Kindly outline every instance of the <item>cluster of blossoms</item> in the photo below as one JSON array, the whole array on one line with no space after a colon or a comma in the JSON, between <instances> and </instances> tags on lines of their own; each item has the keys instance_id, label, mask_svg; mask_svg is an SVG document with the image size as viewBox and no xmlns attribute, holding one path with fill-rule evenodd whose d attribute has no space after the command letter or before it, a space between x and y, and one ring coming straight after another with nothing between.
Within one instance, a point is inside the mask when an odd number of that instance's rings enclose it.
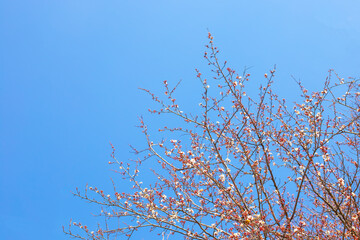
<instances>
[{"instance_id":1,"label":"cluster of blossoms","mask_svg":"<svg viewBox=\"0 0 360 240\"><path fill-rule=\"evenodd\" d=\"M219 51L213 44L213 37L209 34L209 45L205 57L215 75L213 80L219 93L212 92L214 88L209 89L209 83L197 69L197 76L203 87L202 100L200 104L201 114L196 115L184 113L174 97L176 87L170 90L168 82L164 80L165 92L165 101L145 89L160 106L159 110L150 110L151 113L162 114L167 113L184 120L184 127L159 129L170 139L154 143L144 122L140 119L142 129L147 141L147 149L135 153L143 156L133 164L118 161L113 154L112 164L118 165L118 172L130 182L131 188L128 192L118 193L114 184L115 193L107 194L96 188L86 188L84 193L77 191L75 195L104 207L101 213L106 219L106 225L92 232L80 224L72 224L84 231L77 233L71 227L66 232L72 236L84 239L109 239L120 234L131 237L134 232L145 227L155 231L165 239L167 235L177 234L189 239L356 239L360 237L360 181L359 176L360 146L360 129L359 82L356 78L345 80L331 70L322 90L311 94L299 83L302 100L290 107L272 91L272 85L275 74L275 69L265 74L258 96L252 97L245 90L251 75L245 72L238 74L225 63L220 65L218 58ZM156 179L152 184L142 184L140 170L145 160L152 161L152 172ZM94 197L89 196L88 191L95 193Z\"/></svg>"}]
</instances>

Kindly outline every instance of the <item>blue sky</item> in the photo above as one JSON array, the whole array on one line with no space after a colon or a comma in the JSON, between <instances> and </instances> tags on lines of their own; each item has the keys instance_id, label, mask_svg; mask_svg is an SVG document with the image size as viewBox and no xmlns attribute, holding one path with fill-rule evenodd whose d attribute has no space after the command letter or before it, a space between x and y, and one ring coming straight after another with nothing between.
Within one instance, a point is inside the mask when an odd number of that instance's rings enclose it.
<instances>
[{"instance_id":1,"label":"blue sky","mask_svg":"<svg viewBox=\"0 0 360 240\"><path fill-rule=\"evenodd\" d=\"M163 79L173 83L183 80L179 94L186 108L191 109L197 105L195 67L206 73L207 68L203 58L204 46L207 42L207 28L215 37L215 42L221 50L223 60L228 60L231 66L240 71L246 66L250 66L254 82L276 64L278 72L275 85L281 95L293 99L297 90L291 76L302 80L305 86L315 90L321 86L330 68L334 69L342 76L360 77L360 2L355 0L285 1L225 1L202 0L196 1L122 1L99 1L87 0L39 1L0 0L0 224L0 238L5 240L36 239L66 239L61 229L71 218L94 225L99 219L92 217L91 213L96 213L97 208L75 198L70 194L77 187L82 188L88 183L109 190L111 186L110 177L114 176L107 163L110 159L110 140L117 148L117 157L125 160L132 157L127 144L140 145L145 141L139 129L135 127L138 123L137 117L141 115L149 122L157 126L156 118L150 117L146 110L152 106L149 97L137 88L142 86L160 93ZM148 239L144 233L139 238Z\"/></svg>"}]
</instances>

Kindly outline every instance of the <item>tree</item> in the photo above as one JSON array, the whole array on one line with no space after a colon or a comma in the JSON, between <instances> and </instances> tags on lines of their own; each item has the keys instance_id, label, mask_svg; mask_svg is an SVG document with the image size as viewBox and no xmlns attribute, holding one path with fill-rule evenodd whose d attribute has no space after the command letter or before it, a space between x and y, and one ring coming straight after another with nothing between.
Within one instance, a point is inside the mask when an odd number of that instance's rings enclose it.
<instances>
[{"instance_id":1,"label":"tree","mask_svg":"<svg viewBox=\"0 0 360 240\"><path fill-rule=\"evenodd\" d=\"M187 239L360 239L360 185L359 172L360 150L359 91L359 80L352 78L344 80L331 69L322 90L311 93L298 81L302 100L291 105L274 93L272 86L275 75L275 68L264 75L258 96L248 97L246 89L250 76L245 70L241 75L218 60L219 50L213 45L213 36L209 33L209 43L205 57L215 77L209 82L197 69L197 77L203 86L201 114L195 115L184 113L174 97L174 91L165 80L165 101L145 89L159 105L159 110L149 110L156 114L169 113L185 122L183 127L170 128L166 126L160 130L167 138L154 143L142 118L140 126L146 138L148 147L142 151L134 150L141 157L133 163L118 161L113 153L113 164L118 165L120 174L131 183L132 191L119 193L114 183L114 194L107 194L95 187L87 187L83 193L77 190L76 196L103 207L101 214L106 218L106 225L93 231L81 223L70 222L69 229L63 231L74 237L84 239L111 239L121 234L131 238L133 232L143 228L154 230L165 239L174 233ZM145 159L159 165L152 172L157 178L156 183L146 185L141 182L142 164ZM209 84L218 86L210 93ZM177 136L170 140L169 136Z\"/></svg>"}]
</instances>

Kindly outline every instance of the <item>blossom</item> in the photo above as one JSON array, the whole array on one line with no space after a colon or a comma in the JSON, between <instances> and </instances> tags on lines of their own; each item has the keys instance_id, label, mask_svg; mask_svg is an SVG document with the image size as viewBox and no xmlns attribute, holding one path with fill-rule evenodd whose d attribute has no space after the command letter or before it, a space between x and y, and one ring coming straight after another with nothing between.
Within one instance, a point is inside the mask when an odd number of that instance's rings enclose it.
<instances>
[{"instance_id":1,"label":"blossom","mask_svg":"<svg viewBox=\"0 0 360 240\"><path fill-rule=\"evenodd\" d=\"M339 186L343 187L345 184L344 180L342 179L344 178L339 178L338 181Z\"/></svg>"},{"instance_id":2,"label":"blossom","mask_svg":"<svg viewBox=\"0 0 360 240\"><path fill-rule=\"evenodd\" d=\"M219 177L220 181L223 182L225 181L225 175L223 174L222 173Z\"/></svg>"}]
</instances>

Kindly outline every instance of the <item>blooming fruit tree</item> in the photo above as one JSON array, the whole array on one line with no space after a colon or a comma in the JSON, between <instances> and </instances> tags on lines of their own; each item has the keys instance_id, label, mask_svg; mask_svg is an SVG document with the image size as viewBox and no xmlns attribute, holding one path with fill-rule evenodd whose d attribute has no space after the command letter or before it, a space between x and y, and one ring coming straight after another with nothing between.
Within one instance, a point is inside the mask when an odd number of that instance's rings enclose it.
<instances>
[{"instance_id":1,"label":"blooming fruit tree","mask_svg":"<svg viewBox=\"0 0 360 240\"><path fill-rule=\"evenodd\" d=\"M83 239L114 239L121 235L127 239L132 237L134 232L140 229L148 229L162 239L176 238L191 239L360 239L360 167L360 135L359 80L353 78L343 79L331 70L321 90L311 93L299 82L299 102L289 104L274 93L272 86L275 74L275 69L264 75L256 97L249 97L246 88L251 76L245 72L239 74L218 59L218 50L213 43L213 37L209 33L209 42L205 55L213 75L211 80L206 80L198 70L197 76L203 87L200 114L183 113L174 96L174 90L164 81L165 96L163 100L146 89L159 108L150 112L162 115L167 113L184 121L183 126L172 128L164 126L160 131L165 137L156 143L151 139L146 125L141 118L141 127L147 141L147 148L141 151L135 150L139 157L133 164L117 160L114 154L111 163L132 188L127 192L117 192L114 181L114 192L106 193L95 187L87 187L82 193L78 190L74 195L103 207L101 213L107 223L93 230L78 222L70 222L69 228L64 229L65 233L73 237ZM150 184L144 184L142 179L145 161L151 161L152 168L151 173L157 178ZM213 87L210 93L209 84Z\"/></svg>"}]
</instances>

